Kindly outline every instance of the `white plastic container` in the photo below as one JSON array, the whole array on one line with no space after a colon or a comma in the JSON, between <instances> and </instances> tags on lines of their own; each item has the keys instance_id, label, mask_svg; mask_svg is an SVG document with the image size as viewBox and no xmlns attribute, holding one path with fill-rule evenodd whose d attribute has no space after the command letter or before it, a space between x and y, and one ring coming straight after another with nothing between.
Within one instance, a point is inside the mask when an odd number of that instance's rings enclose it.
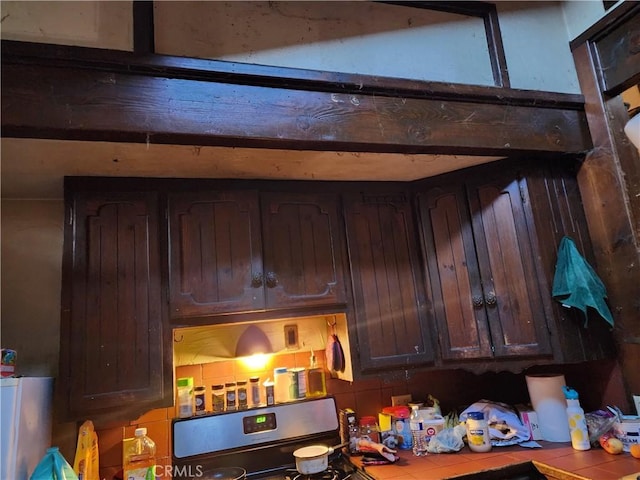
<instances>
[{"instance_id":1,"label":"white plastic container","mask_svg":"<svg viewBox=\"0 0 640 480\"><path fill-rule=\"evenodd\" d=\"M290 376L286 367L280 367L274 369L274 397L275 403L284 403L289 401L290 381Z\"/></svg>"},{"instance_id":2,"label":"white plastic container","mask_svg":"<svg viewBox=\"0 0 640 480\"><path fill-rule=\"evenodd\" d=\"M567 403L567 416L569 427L572 446L574 449L582 451L587 450L591 448L584 412L579 403L578 395L576 391L566 386L563 389Z\"/></svg>"},{"instance_id":3,"label":"white plastic container","mask_svg":"<svg viewBox=\"0 0 640 480\"><path fill-rule=\"evenodd\" d=\"M482 453L490 451L492 447L490 440L488 424L484 417L484 412L469 412L466 421L466 428L468 445L471 451Z\"/></svg>"},{"instance_id":4,"label":"white plastic container","mask_svg":"<svg viewBox=\"0 0 640 480\"><path fill-rule=\"evenodd\" d=\"M177 396L178 416L181 418L187 418L193 416L195 404L194 398L193 377L185 377L177 379Z\"/></svg>"}]
</instances>

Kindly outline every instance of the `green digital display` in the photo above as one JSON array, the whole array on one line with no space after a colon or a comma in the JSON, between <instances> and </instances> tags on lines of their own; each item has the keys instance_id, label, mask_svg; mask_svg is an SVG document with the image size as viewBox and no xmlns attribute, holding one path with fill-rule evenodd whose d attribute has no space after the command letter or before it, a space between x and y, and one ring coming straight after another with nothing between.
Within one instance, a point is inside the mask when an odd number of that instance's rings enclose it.
<instances>
[{"instance_id":1,"label":"green digital display","mask_svg":"<svg viewBox=\"0 0 640 480\"><path fill-rule=\"evenodd\" d=\"M274 413L267 413L248 416L242 418L243 424L243 430L245 434L250 434L275 430L277 426L276 418Z\"/></svg>"}]
</instances>

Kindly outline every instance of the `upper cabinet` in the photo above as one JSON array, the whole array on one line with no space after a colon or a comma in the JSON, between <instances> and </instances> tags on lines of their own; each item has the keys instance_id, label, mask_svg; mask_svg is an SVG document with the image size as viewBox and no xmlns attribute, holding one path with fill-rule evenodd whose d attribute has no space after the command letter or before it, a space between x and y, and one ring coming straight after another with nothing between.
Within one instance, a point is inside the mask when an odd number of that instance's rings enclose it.
<instances>
[{"instance_id":1,"label":"upper cabinet","mask_svg":"<svg viewBox=\"0 0 640 480\"><path fill-rule=\"evenodd\" d=\"M280 193L235 190L195 193L169 193L170 277L171 317L211 316L234 313L342 304L346 303L346 297L342 260L342 249L337 196L332 194Z\"/></svg>"},{"instance_id":2,"label":"upper cabinet","mask_svg":"<svg viewBox=\"0 0 640 480\"><path fill-rule=\"evenodd\" d=\"M95 418L108 411L131 417L157 406L170 405L172 400L172 372L170 335L166 327L161 297L161 267L158 198L154 193L80 193L67 200L69 216L66 223L63 298L62 302L60 392L65 415L74 419Z\"/></svg>"},{"instance_id":3,"label":"upper cabinet","mask_svg":"<svg viewBox=\"0 0 640 480\"><path fill-rule=\"evenodd\" d=\"M355 193L345 196L345 213L349 258L351 266L355 314L355 329L358 344L360 367L363 372L379 370L385 368L406 368L432 363L435 357L430 337L431 327L427 314L416 229L409 194L404 191Z\"/></svg>"},{"instance_id":4,"label":"upper cabinet","mask_svg":"<svg viewBox=\"0 0 640 480\"><path fill-rule=\"evenodd\" d=\"M532 224L528 221L526 183L513 175L493 175L489 177L477 176L464 183L456 179L427 184L419 195L423 238L438 330L442 359L446 361L546 355L551 353L550 338L546 315L549 295L545 299L541 289L540 272L536 265L536 243Z\"/></svg>"},{"instance_id":5,"label":"upper cabinet","mask_svg":"<svg viewBox=\"0 0 640 480\"><path fill-rule=\"evenodd\" d=\"M264 308L262 252L258 195L255 191L210 192L170 194L168 201L169 217L170 295L171 317L180 317L214 315L240 311L252 311Z\"/></svg>"},{"instance_id":6,"label":"upper cabinet","mask_svg":"<svg viewBox=\"0 0 640 480\"><path fill-rule=\"evenodd\" d=\"M263 228L263 239L266 304L268 308L278 308L302 306L315 306L341 304L346 303L346 296L342 262L343 238L340 228L338 196L331 194L263 193L261 197Z\"/></svg>"}]
</instances>

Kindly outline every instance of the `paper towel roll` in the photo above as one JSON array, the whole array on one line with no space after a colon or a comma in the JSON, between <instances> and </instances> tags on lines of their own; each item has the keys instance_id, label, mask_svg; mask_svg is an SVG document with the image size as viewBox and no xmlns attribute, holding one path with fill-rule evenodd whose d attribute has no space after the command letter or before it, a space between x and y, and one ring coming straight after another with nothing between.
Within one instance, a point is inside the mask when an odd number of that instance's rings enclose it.
<instances>
[{"instance_id":1,"label":"paper towel roll","mask_svg":"<svg viewBox=\"0 0 640 480\"><path fill-rule=\"evenodd\" d=\"M529 394L532 405L537 415L542 439L551 442L568 442L571 440L566 410L567 405L562 386L566 385L564 375L552 374L539 374L535 375L526 375L526 381Z\"/></svg>"}]
</instances>

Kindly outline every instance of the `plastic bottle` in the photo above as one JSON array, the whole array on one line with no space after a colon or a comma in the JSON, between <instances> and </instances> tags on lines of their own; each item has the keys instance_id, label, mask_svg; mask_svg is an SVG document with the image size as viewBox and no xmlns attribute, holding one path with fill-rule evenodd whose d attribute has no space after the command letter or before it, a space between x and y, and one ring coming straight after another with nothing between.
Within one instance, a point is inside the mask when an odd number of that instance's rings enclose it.
<instances>
[{"instance_id":1,"label":"plastic bottle","mask_svg":"<svg viewBox=\"0 0 640 480\"><path fill-rule=\"evenodd\" d=\"M563 385L563 390L567 403L567 414L570 432L571 442L574 449L583 451L591 448L584 412L579 403L579 397L577 392L573 389Z\"/></svg>"},{"instance_id":2,"label":"plastic bottle","mask_svg":"<svg viewBox=\"0 0 640 480\"><path fill-rule=\"evenodd\" d=\"M423 419L419 411L419 405L413 405L410 417L410 428L412 435L412 451L415 456L423 456L427 454L427 445Z\"/></svg>"},{"instance_id":3,"label":"plastic bottle","mask_svg":"<svg viewBox=\"0 0 640 480\"><path fill-rule=\"evenodd\" d=\"M484 412L469 412L466 421L466 428L468 445L470 449L475 452L489 452L492 447L489 434L488 424L484 417Z\"/></svg>"},{"instance_id":4,"label":"plastic bottle","mask_svg":"<svg viewBox=\"0 0 640 480\"><path fill-rule=\"evenodd\" d=\"M178 416L181 418L191 417L194 413L194 402L193 381L193 377L177 378L177 394Z\"/></svg>"},{"instance_id":5,"label":"plastic bottle","mask_svg":"<svg viewBox=\"0 0 640 480\"><path fill-rule=\"evenodd\" d=\"M155 478L156 455L156 447L155 442L148 437L146 428L136 428L134 439L125 439L123 447L123 466L124 478L128 480L146 480Z\"/></svg>"},{"instance_id":6,"label":"plastic bottle","mask_svg":"<svg viewBox=\"0 0 640 480\"><path fill-rule=\"evenodd\" d=\"M307 372L307 397L321 397L326 395L326 382L323 368L318 366L316 357L314 351L311 349L309 368Z\"/></svg>"}]
</instances>

